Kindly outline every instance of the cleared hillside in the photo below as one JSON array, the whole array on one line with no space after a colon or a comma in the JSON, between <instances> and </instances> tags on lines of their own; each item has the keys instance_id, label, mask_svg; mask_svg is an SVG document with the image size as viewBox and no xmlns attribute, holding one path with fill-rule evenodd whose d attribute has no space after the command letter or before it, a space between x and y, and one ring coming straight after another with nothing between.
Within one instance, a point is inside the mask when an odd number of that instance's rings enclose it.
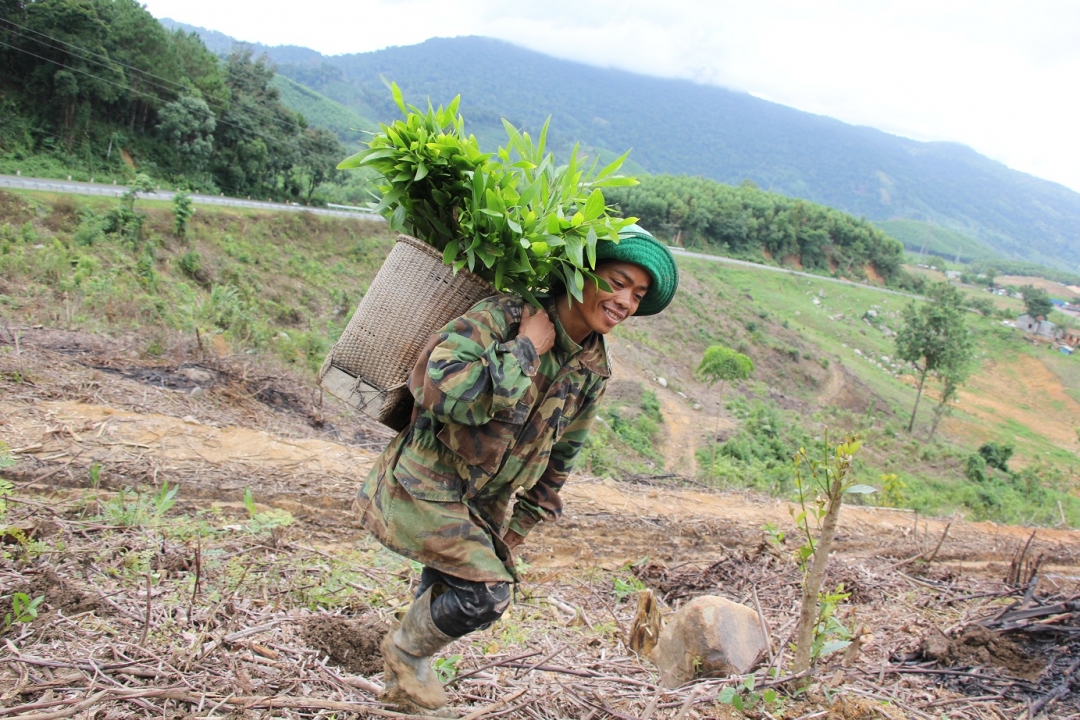
<instances>
[{"instance_id":1,"label":"cleared hillside","mask_svg":"<svg viewBox=\"0 0 1080 720\"><path fill-rule=\"evenodd\" d=\"M915 396L910 379L894 359L892 334L907 298L860 286L682 258L683 284L671 309L658 317L634 319L615 332L615 358L625 373L616 378L583 463L595 474L623 477L673 473L715 486L753 488L783 497L791 493L790 455L829 428L864 432L867 444L856 471L868 484L881 485L881 474L895 474L908 487L889 501L927 513L961 512L972 518L1023 522L1080 524L1080 504L1073 495L1074 427L1080 426L1080 406L1074 392L1078 361L1028 344L994 318L969 315L979 338L979 367L935 441L927 441L935 390L924 400L913 437L902 431ZM176 236L168 203L140 201L136 210L148 213L139 242L109 233L102 224L116 201L0 193L0 307L7 322L109 333L131 333L148 359L165 350L178 334L218 353L254 353L312 374L393 242L384 225L299 214L200 209L185 240ZM716 392L694 379L693 370L706 347L719 342L752 357L756 369L750 381L729 391L721 405ZM1013 474L990 475L988 485L978 488L964 477L969 456L986 441L1016 444ZM1039 378L1038 385L1014 399L1010 383L1024 389L1026 378ZM718 452L711 471L709 457L714 441Z\"/></svg>"},{"instance_id":2,"label":"cleared hillside","mask_svg":"<svg viewBox=\"0 0 1080 720\"><path fill-rule=\"evenodd\" d=\"M515 553L522 580L507 614L494 626L451 644L437 666L461 715L554 720L598 711L622 718L740 718L723 692L776 686L763 707L776 719L933 717L973 720L1021 716L1033 703L1045 703L1049 719L1075 716L1076 694L1060 693L1077 658L1077 530L1002 526L975 518L1080 524L1065 430L1080 418L1076 361L1031 348L988 320L976 326L986 353L940 443L924 442L925 414L914 438L898 430L913 392L887 362L888 327L905 298L865 287L680 257L683 286L668 312L620 325L612 341L615 373L582 463L566 488L563 521L538 527ZM139 201L144 234L118 236L99 225L116 201L0 193L0 597L12 610L4 624L0 677L2 713L43 719L93 713L212 716L256 712L402 717L378 702L383 680L378 641L415 592L417 568L359 532L350 507L358 483L390 436L313 388L313 370L393 242L383 225L309 215L200 208L186 238L177 237L167 203ZM803 577L794 558L799 542L789 493L793 445L819 449L826 432L863 431L856 474L885 490L875 501L913 506L918 512L844 504L826 586L835 589L827 638L857 638L854 651L823 658L808 690L784 685L791 662L787 638ZM701 594L717 595L756 608L769 630L771 656L752 675L702 679L675 689L662 687L655 666L629 649L638 589L651 589L665 615ZM755 359L754 379L719 396L690 373L704 346L729 343ZM990 473L979 483L959 481L971 446L988 438L1017 439L1016 480ZM710 473L708 451L719 433L723 445ZM964 517L927 519L927 512L952 512Z\"/></svg>"}]
</instances>

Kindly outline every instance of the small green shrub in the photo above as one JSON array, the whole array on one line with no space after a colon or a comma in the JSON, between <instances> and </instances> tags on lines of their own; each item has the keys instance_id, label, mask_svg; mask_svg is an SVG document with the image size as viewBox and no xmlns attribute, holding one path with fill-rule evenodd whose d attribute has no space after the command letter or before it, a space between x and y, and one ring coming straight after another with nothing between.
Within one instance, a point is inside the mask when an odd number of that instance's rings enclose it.
<instances>
[{"instance_id":1,"label":"small green shrub","mask_svg":"<svg viewBox=\"0 0 1080 720\"><path fill-rule=\"evenodd\" d=\"M178 262L179 269L187 276L196 280L202 268L202 256L196 251L191 250L185 253L181 256Z\"/></svg>"},{"instance_id":2,"label":"small green shrub","mask_svg":"<svg viewBox=\"0 0 1080 720\"><path fill-rule=\"evenodd\" d=\"M1004 443L989 442L982 445L978 448L978 454L983 458L988 466L995 468L1004 472L1009 472L1008 463L1014 452L1014 446L1010 444Z\"/></svg>"},{"instance_id":3,"label":"small green shrub","mask_svg":"<svg viewBox=\"0 0 1080 720\"><path fill-rule=\"evenodd\" d=\"M965 465L964 474L967 479L973 482L984 483L987 478L986 471L987 467L987 463L984 457L979 454L971 454L966 458Z\"/></svg>"}]
</instances>

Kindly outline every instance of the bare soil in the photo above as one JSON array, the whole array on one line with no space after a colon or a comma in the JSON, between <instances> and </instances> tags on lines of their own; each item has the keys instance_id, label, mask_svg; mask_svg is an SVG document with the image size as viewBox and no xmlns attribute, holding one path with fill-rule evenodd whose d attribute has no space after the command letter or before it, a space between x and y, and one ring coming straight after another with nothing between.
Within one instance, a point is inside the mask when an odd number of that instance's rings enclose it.
<instances>
[{"instance_id":1,"label":"bare soil","mask_svg":"<svg viewBox=\"0 0 1080 720\"><path fill-rule=\"evenodd\" d=\"M1045 290L1054 297L1059 297L1069 300L1080 299L1080 288L1064 285L1058 282L1032 276L1023 276L997 275L995 279L996 284L1000 286L1012 285L1018 287L1022 287L1026 285L1031 285Z\"/></svg>"},{"instance_id":2,"label":"bare soil","mask_svg":"<svg viewBox=\"0 0 1080 720\"><path fill-rule=\"evenodd\" d=\"M364 617L353 619L337 616L317 615L306 620L303 626L303 635L310 647L321 650L336 663L351 673L367 676L375 675L383 671L380 643L391 627L377 617Z\"/></svg>"},{"instance_id":3,"label":"bare soil","mask_svg":"<svg viewBox=\"0 0 1080 720\"><path fill-rule=\"evenodd\" d=\"M1076 427L1080 427L1080 404L1068 394L1060 378L1037 358L1024 354L986 360L979 372L972 376L960 390L958 398L959 407L979 420L978 426L992 427L1011 421L1026 427L1064 449L1075 450L1077 443ZM965 439L976 445L984 441L975 424L958 417L949 417L943 423L945 430L952 436Z\"/></svg>"},{"instance_id":4,"label":"bare soil","mask_svg":"<svg viewBox=\"0 0 1080 720\"><path fill-rule=\"evenodd\" d=\"M0 707L70 708L96 686L91 661L101 649L103 622L124 650L99 672L111 673L110 717L121 717L124 708L162 715L160 701L205 716L185 682L224 703L233 695L249 698L236 716L251 717L286 698L298 714L337 711L387 715L376 699L380 669L377 644L409 597L415 580L408 568L386 566L349 511L356 487L390 434L346 412L285 370L257 366L242 358L205 356L179 337L162 357L142 357L138 341L24 327L0 339L0 435L15 452L17 464L4 472L23 501L15 521L30 540L64 540L66 553L36 561L0 561L2 590L44 597L42 622L21 629L0 659ZM800 576L790 557L797 544L790 503L749 494L716 492L672 479L630 482L575 476L566 488L564 521L539 527L522 548L521 559L530 566L513 611L492 629L447 650L463 656L456 670L470 676L451 688L460 712L501 713L514 717L739 717L715 700L718 689L739 679L714 679L676 690L661 689L650 664L629 654L624 642L635 603L613 592L613 580L634 578L655 592L667 613L698 594L718 594L761 609L780 668L797 607ZM843 611L861 646L850 666L827 662L820 677L825 689L844 691L830 703L820 687L774 711L773 717L934 717L1017 718L1023 707L1066 688L1048 707L1050 718L1080 713L1068 670L1079 655L1076 614L1066 610L1016 631L984 627L1011 607L1037 608L1080 597L1080 531L1012 527L923 517L895 510L849 506L844 509L827 583L852 594ZM288 510L299 522L272 537L217 540L213 548L146 533L135 536L67 512L94 496L99 506L124 488L155 488L179 484L180 511L213 506L241 527L244 489L251 488L259 507ZM667 453L674 473L692 475L694 448L712 431L712 419L672 388L661 388L636 366L618 359L617 370L656 388L669 429ZM213 604L168 601L169 588L193 598L190 580L211 557L243 559L243 564L204 581L221 594ZM132 558L148 558L161 586L151 598L123 575ZM829 403L858 392L838 366L825 376L820 397ZM320 579L340 565L359 575L320 596ZM1023 550L1022 576L1034 567L1037 580L1005 584ZM776 544L762 529L768 522L787 535ZM147 677L169 678L169 690L143 683ZM53 687L81 688L79 694L57 697ZM133 666L150 675L116 674ZM135 642L149 628L148 646ZM54 663L53 680L40 663Z\"/></svg>"}]
</instances>

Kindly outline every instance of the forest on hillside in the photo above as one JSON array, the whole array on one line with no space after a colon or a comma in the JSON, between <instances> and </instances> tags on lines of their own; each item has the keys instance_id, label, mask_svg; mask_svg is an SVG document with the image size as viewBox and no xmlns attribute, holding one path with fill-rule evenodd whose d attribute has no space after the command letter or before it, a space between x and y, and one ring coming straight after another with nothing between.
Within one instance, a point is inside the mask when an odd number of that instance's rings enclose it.
<instances>
[{"instance_id":1,"label":"forest on hillside","mask_svg":"<svg viewBox=\"0 0 1080 720\"><path fill-rule=\"evenodd\" d=\"M866 221L828 207L763 191L747 181L738 186L725 185L706 178L668 175L642 177L639 185L608 190L608 199L618 204L625 215L639 217L643 225L654 230L669 241L730 256L759 259L766 253L777 261L795 260L806 269L863 277L869 265L888 281L911 280L902 274L903 245Z\"/></svg>"},{"instance_id":2,"label":"forest on hillside","mask_svg":"<svg viewBox=\"0 0 1080 720\"><path fill-rule=\"evenodd\" d=\"M281 200L309 200L317 185L329 177L346 151L331 130L309 126L305 118L282 103L279 90L271 83L276 74L268 60L241 49L222 59L210 52L196 34L167 30L136 0L1 0L0 9L0 113L0 171L55 176L60 167L77 179L129 178L137 169L157 179L198 191Z\"/></svg>"}]
</instances>

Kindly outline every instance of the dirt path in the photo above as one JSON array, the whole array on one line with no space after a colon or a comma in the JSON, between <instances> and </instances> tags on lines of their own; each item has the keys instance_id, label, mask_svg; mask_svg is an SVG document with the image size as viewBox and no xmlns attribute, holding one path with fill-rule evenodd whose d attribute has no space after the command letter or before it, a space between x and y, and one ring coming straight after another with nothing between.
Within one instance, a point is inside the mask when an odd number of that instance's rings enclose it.
<instances>
[{"instance_id":1,"label":"dirt path","mask_svg":"<svg viewBox=\"0 0 1080 720\"><path fill-rule=\"evenodd\" d=\"M661 406L665 433L662 445L659 449L665 460L665 471L689 477L696 476L698 471L697 454L698 448L709 443L709 437L717 426L715 417L710 417L702 410L694 410L692 402L672 389L658 385L652 376L626 361L620 360L618 351L612 353L614 375L616 378L636 381L655 392ZM721 418L719 430L733 430L737 424L730 418Z\"/></svg>"},{"instance_id":2,"label":"dirt path","mask_svg":"<svg viewBox=\"0 0 1080 720\"><path fill-rule=\"evenodd\" d=\"M828 369L828 376L818 396L817 401L819 406L824 407L835 404L844 388L844 376L839 362L830 362Z\"/></svg>"}]
</instances>

